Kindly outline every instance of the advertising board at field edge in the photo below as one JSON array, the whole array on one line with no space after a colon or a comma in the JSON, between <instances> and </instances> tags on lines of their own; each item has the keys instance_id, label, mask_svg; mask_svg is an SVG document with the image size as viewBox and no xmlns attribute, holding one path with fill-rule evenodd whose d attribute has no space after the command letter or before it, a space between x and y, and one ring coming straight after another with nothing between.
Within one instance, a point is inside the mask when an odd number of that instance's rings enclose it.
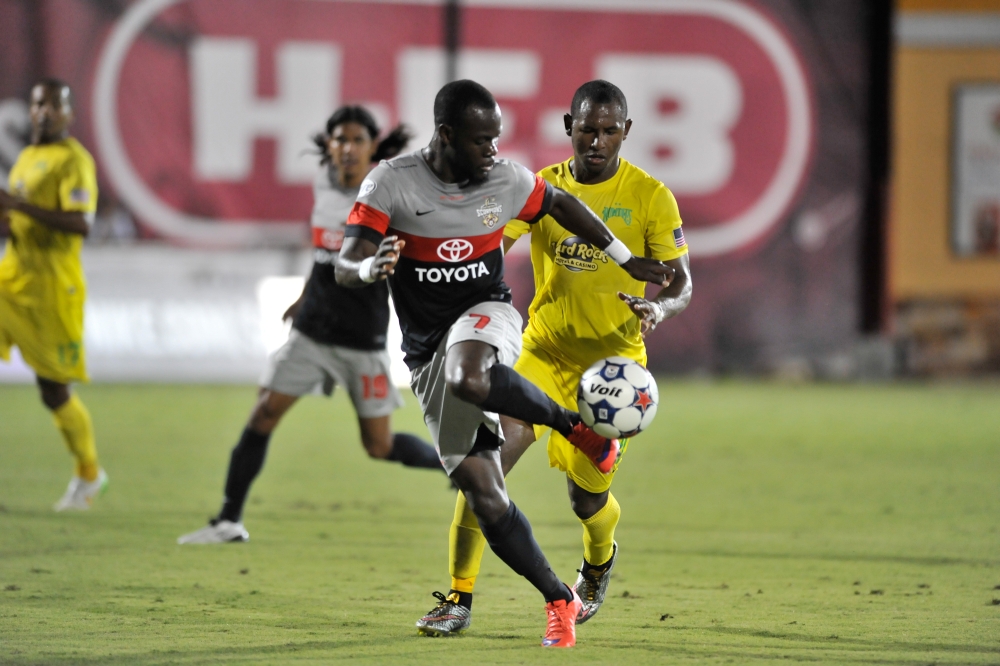
<instances>
[{"instance_id":1,"label":"advertising board at field edge","mask_svg":"<svg viewBox=\"0 0 1000 666\"><path fill-rule=\"evenodd\" d=\"M438 3L308 0L136 0L112 28L97 63L91 104L98 159L116 192L142 222L168 238L188 245L227 247L297 244L303 240L316 164L309 138L338 104L357 101L372 109L384 127L404 121L417 132L413 147L425 145L433 130L432 101L445 79L445 54L441 46L441 7ZM694 256L719 256L758 245L779 227L796 198L809 169L815 125L811 84L795 46L777 18L751 3L734 0L618 0L613 6L589 0L473 0L464 2L458 76L482 81L497 96L505 120L500 153L535 170L570 156L562 119L576 86L589 79L606 78L625 90L634 126L622 154L665 183L677 194ZM192 36L171 49L150 42L143 32L153 24L179 27Z\"/></svg>"}]
</instances>

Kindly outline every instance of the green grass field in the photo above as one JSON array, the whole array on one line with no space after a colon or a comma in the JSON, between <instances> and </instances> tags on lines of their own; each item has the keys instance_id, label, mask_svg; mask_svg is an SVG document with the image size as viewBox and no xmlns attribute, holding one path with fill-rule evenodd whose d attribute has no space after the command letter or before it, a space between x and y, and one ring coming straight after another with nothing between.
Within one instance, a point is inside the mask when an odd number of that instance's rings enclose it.
<instances>
[{"instance_id":1,"label":"green grass field","mask_svg":"<svg viewBox=\"0 0 1000 666\"><path fill-rule=\"evenodd\" d=\"M218 546L176 546L176 536L200 527L218 507L227 456L253 401L253 387L94 385L79 390L93 414L111 489L88 514L63 515L50 510L71 475L70 459L31 387L0 387L0 664L176 664L337 662L402 664L693 663L996 664L1000 661L1000 404L997 386L832 386L661 382L661 412L652 430L633 441L614 486L624 512L617 536L621 550L608 601L595 619L580 628L575 650L548 651L538 647L545 620L540 595L488 553L477 590L472 628L463 638L418 638L412 623L434 604L430 592L447 588L447 532L455 498L442 475L365 459L347 399L306 399L279 428L245 515L251 542ZM510 477L511 495L532 521L536 536L559 574L571 581L581 557L580 525L569 510L563 476L547 467L544 448L536 445ZM414 400L395 416L396 427L427 435Z\"/></svg>"}]
</instances>

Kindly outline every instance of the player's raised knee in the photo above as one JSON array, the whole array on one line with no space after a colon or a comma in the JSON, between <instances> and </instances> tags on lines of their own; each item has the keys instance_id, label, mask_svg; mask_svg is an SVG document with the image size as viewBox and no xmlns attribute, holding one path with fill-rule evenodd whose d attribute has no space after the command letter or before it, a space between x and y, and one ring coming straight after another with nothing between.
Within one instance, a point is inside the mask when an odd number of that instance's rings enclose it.
<instances>
[{"instance_id":1,"label":"player's raised knee","mask_svg":"<svg viewBox=\"0 0 1000 666\"><path fill-rule=\"evenodd\" d=\"M479 368L471 368L464 364L457 364L447 369L446 380L449 391L456 397L463 401L478 405L486 401L490 390L490 381L489 372Z\"/></svg>"}]
</instances>

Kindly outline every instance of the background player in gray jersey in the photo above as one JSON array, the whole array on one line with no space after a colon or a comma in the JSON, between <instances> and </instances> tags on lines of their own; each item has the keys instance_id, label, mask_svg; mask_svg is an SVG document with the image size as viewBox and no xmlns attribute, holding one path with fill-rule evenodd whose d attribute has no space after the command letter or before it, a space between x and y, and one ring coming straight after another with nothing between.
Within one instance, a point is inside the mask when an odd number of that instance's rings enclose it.
<instances>
[{"instance_id":1,"label":"background player in gray jersey","mask_svg":"<svg viewBox=\"0 0 1000 666\"><path fill-rule=\"evenodd\" d=\"M529 523L507 496L498 450L504 439L497 414L552 427L587 454L596 457L614 455L618 444L595 435L575 414L557 404L511 369L520 349L520 321L502 281L502 227L511 219L538 220L544 213L600 249L636 279L667 286L674 271L659 261L635 257L581 201L533 176L525 167L495 158L501 129L501 111L489 91L471 80L448 83L436 96L434 107L436 131L429 146L417 153L380 165L365 182L348 222L344 246L336 264L339 283L357 287L388 278L414 376L412 384L450 477L463 492L492 550L513 570L528 579L545 598L548 621L543 647L569 647L575 644L575 621L581 606L579 596L555 575L533 536Z\"/></svg>"},{"instance_id":2,"label":"background player in gray jersey","mask_svg":"<svg viewBox=\"0 0 1000 666\"><path fill-rule=\"evenodd\" d=\"M294 320L288 342L273 355L261 381L259 397L239 441L232 451L225 487L225 499L219 514L204 528L178 538L179 543L217 543L248 540L248 534L240 519L250 486L262 468L270 436L283 416L299 397L320 388L329 397L338 383L348 390L358 416L362 444L370 457L397 461L407 466L443 469L434 448L413 435L392 432L389 414L403 402L390 378L386 336L389 321L388 290L383 282L359 291L337 286L333 267L343 239L343 228L362 182L376 161L396 155L410 139L404 127L399 127L378 142L379 130L372 115L362 107L350 106L339 108L328 120L325 133L314 138L320 150L322 168L314 184L314 206L311 222L315 262L302 294L283 316Z\"/></svg>"}]
</instances>

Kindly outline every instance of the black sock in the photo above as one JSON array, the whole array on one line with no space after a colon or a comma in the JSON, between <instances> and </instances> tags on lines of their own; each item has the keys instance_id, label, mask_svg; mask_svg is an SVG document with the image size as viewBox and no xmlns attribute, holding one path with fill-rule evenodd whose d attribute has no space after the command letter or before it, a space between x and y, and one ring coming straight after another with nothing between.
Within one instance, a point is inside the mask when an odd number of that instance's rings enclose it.
<instances>
[{"instance_id":1,"label":"black sock","mask_svg":"<svg viewBox=\"0 0 1000 666\"><path fill-rule=\"evenodd\" d=\"M414 435L406 433L396 433L393 438L393 447L387 460L397 461L405 466L440 470L445 471L435 448Z\"/></svg>"},{"instance_id":2,"label":"black sock","mask_svg":"<svg viewBox=\"0 0 1000 666\"><path fill-rule=\"evenodd\" d=\"M567 587L554 573L533 536L529 522L511 501L508 509L498 521L491 525L485 525L480 521L481 530L494 553L514 571L525 578L542 593L547 603L557 600L571 601L572 597Z\"/></svg>"},{"instance_id":3,"label":"black sock","mask_svg":"<svg viewBox=\"0 0 1000 666\"><path fill-rule=\"evenodd\" d=\"M244 430L239 441L232 451L225 487L225 495L222 509L217 519L239 522L250 486L262 468L271 434L261 434L254 431L248 426Z\"/></svg>"},{"instance_id":4,"label":"black sock","mask_svg":"<svg viewBox=\"0 0 1000 666\"><path fill-rule=\"evenodd\" d=\"M457 594L459 597L458 605L462 606L467 609L471 610L473 594L466 592L462 592L452 589L451 589L448 596L450 596L453 594Z\"/></svg>"},{"instance_id":5,"label":"black sock","mask_svg":"<svg viewBox=\"0 0 1000 666\"><path fill-rule=\"evenodd\" d=\"M519 419L528 423L548 426L565 436L572 431L574 414L556 403L539 389L508 366L496 362L492 367L490 373L491 389L486 400L480 407L485 410Z\"/></svg>"}]
</instances>

